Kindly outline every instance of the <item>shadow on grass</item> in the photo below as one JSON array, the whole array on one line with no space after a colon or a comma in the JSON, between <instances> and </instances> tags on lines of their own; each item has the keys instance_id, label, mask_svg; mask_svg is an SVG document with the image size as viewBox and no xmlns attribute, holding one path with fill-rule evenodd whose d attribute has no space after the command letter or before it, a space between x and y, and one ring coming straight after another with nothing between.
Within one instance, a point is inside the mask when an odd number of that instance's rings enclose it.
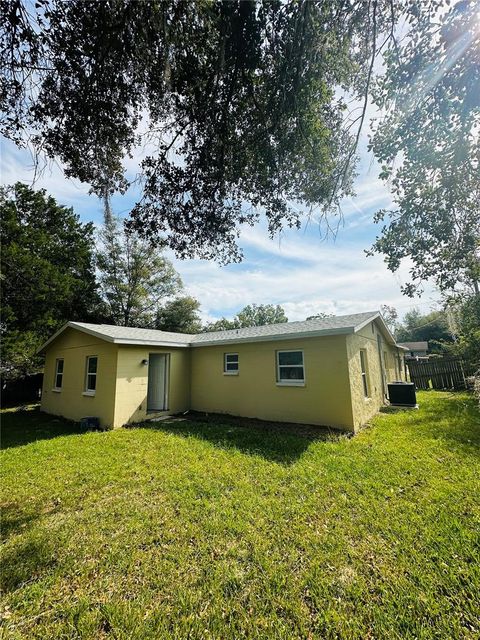
<instances>
[{"instance_id":1,"label":"shadow on grass","mask_svg":"<svg viewBox=\"0 0 480 640\"><path fill-rule=\"evenodd\" d=\"M22 512L18 505L19 504L4 504L1 508L1 538L3 541L7 540L10 536L26 530L34 522L38 519L39 514L35 514Z\"/></svg>"},{"instance_id":2,"label":"shadow on grass","mask_svg":"<svg viewBox=\"0 0 480 640\"><path fill-rule=\"evenodd\" d=\"M258 455L270 460L285 464L292 464L306 451L313 441L334 441L349 435L344 433L323 427L285 423L276 423L259 420L212 414L197 414L193 412L184 417L155 422L142 423L134 426L144 428L158 430L187 437L192 437L209 442L222 449L237 449L247 454Z\"/></svg>"},{"instance_id":3,"label":"shadow on grass","mask_svg":"<svg viewBox=\"0 0 480 640\"><path fill-rule=\"evenodd\" d=\"M2 570L0 576L0 585L3 592L13 591L26 582L38 579L48 570L56 564L55 548L53 542L47 539L34 539L9 549L4 554L2 562Z\"/></svg>"},{"instance_id":4,"label":"shadow on grass","mask_svg":"<svg viewBox=\"0 0 480 640\"><path fill-rule=\"evenodd\" d=\"M83 433L87 430L81 428L79 423L75 423L58 417L46 414L40 411L37 405L1 411L1 448L5 449L24 445L39 440L51 439L60 436Z\"/></svg>"}]
</instances>

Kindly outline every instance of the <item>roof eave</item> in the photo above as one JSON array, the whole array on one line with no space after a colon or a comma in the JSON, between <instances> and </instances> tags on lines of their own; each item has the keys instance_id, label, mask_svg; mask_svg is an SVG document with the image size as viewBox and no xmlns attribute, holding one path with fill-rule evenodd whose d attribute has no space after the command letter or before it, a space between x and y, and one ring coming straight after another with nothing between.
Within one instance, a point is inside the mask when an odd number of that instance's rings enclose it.
<instances>
[{"instance_id":1,"label":"roof eave","mask_svg":"<svg viewBox=\"0 0 480 640\"><path fill-rule=\"evenodd\" d=\"M359 324L355 326L354 331L355 333L359 331L372 322L376 320L379 320L386 334L389 339L390 344L397 346L395 339L393 335L384 320L380 312L377 312L371 316L366 320Z\"/></svg>"},{"instance_id":2,"label":"roof eave","mask_svg":"<svg viewBox=\"0 0 480 640\"><path fill-rule=\"evenodd\" d=\"M138 339L127 339L115 338L111 340L114 344L131 345L137 345L165 347L181 347L186 348L192 346L190 342L186 343L161 341L148 340Z\"/></svg>"},{"instance_id":3,"label":"roof eave","mask_svg":"<svg viewBox=\"0 0 480 640\"><path fill-rule=\"evenodd\" d=\"M55 334L54 334L44 343L36 350L36 355L44 355L46 347L50 344L68 328L73 326L75 323L69 321L60 327ZM78 327L73 327L76 328Z\"/></svg>"}]
</instances>

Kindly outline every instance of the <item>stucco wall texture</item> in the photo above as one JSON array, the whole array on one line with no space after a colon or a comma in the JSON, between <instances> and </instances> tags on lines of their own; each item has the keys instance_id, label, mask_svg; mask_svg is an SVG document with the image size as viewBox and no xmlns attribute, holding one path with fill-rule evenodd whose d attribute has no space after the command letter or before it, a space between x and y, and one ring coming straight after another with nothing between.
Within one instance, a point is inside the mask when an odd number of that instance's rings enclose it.
<instances>
[{"instance_id":1,"label":"stucco wall texture","mask_svg":"<svg viewBox=\"0 0 480 640\"><path fill-rule=\"evenodd\" d=\"M49 345L46 355L44 380L41 409L77 421L86 416L98 416L102 427L117 427L167 414L179 413L190 409L203 412L222 413L267 420L322 425L354 432L371 418L384 403L381 369L377 335L381 338L381 356L384 360L387 381L399 379L398 350L387 343L378 326L373 322L354 334L186 348L165 348L113 344L69 328ZM154 353L169 353L168 411L147 413L148 366L142 362ZM305 382L301 385L287 386L277 382L276 352L285 350L303 350ZM85 395L85 371L87 356L98 356L97 386L95 395ZM238 353L239 369L237 375L224 375L224 353ZM54 391L55 363L58 358L64 358L63 384L60 391ZM364 349L366 354L369 397L365 398L361 374L360 349Z\"/></svg>"}]
</instances>

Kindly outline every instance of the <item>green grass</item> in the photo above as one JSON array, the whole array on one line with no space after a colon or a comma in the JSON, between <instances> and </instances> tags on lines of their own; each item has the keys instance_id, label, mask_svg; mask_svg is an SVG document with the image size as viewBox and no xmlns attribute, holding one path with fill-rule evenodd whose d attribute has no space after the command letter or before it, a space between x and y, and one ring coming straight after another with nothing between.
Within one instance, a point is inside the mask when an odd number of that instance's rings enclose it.
<instances>
[{"instance_id":1,"label":"green grass","mask_svg":"<svg viewBox=\"0 0 480 640\"><path fill-rule=\"evenodd\" d=\"M419 394L420 410L381 414L356 438L333 436L320 439L278 428L184 422L156 423L155 427L105 432L75 433L76 426L30 410L3 413L2 479L3 529L3 637L36 639L226 639L255 638L291 640L297 638L384 639L479 638L480 417L469 395L429 392Z\"/></svg>"}]
</instances>

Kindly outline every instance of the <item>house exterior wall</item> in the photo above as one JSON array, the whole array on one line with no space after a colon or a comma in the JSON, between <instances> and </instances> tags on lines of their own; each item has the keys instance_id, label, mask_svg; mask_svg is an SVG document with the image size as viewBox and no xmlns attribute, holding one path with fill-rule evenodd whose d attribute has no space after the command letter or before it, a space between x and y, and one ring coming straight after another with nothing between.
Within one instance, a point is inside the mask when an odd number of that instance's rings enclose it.
<instances>
[{"instance_id":1,"label":"house exterior wall","mask_svg":"<svg viewBox=\"0 0 480 640\"><path fill-rule=\"evenodd\" d=\"M323 425L354 431L371 418L384 403L380 362L377 340L379 334L382 340L381 355L384 362L387 382L404 378L403 356L399 367L399 349L389 344L374 321L357 333L309 338L302 338L186 348L176 347L167 348L113 344L69 327L47 347L41 407L43 411L77 421L86 416L98 416L102 427L117 427L167 414L178 413L191 409L203 412L222 413L275 421ZM169 353L168 411L147 413L148 365L141 363L155 353ZM277 383L277 367L276 352L285 350L302 350L304 355L305 384L292 386ZM84 394L87 356L98 356L96 392L93 396ZM224 353L237 353L239 358L239 375L224 375ZM54 390L55 365L58 358L64 358L63 384L60 391ZM365 349L369 395L365 399L361 374L360 349Z\"/></svg>"},{"instance_id":2,"label":"house exterior wall","mask_svg":"<svg viewBox=\"0 0 480 640\"><path fill-rule=\"evenodd\" d=\"M385 403L384 399L381 368L377 338L380 334L382 344L381 350L385 368L386 383L404 378L403 357L402 355L402 367L398 366L398 348L387 343L377 324L373 321L356 333L347 336L347 343L350 389L355 430L371 419ZM361 372L360 349L366 352L367 376L369 396L365 398Z\"/></svg>"},{"instance_id":3,"label":"house exterior wall","mask_svg":"<svg viewBox=\"0 0 480 640\"><path fill-rule=\"evenodd\" d=\"M41 407L42 411L76 421L84 417L91 416L99 417L102 428L112 426L114 419L114 403L116 383L117 361L117 346L113 344L73 329L68 328L48 347L45 362ZM87 356L97 356L97 381L95 395L84 395ZM59 358L64 358L64 370L62 387L60 391L53 391L56 362Z\"/></svg>"},{"instance_id":4,"label":"house exterior wall","mask_svg":"<svg viewBox=\"0 0 480 640\"><path fill-rule=\"evenodd\" d=\"M267 420L323 425L349 430L353 430L355 422L352 413L352 403L350 397L349 373L345 335L338 335L304 339L295 339L197 347L191 348L191 408L198 411L230 414ZM281 386L277 384L276 371L276 351L301 349L304 353L305 386ZM223 375L224 353L239 353L239 375Z\"/></svg>"},{"instance_id":5,"label":"house exterior wall","mask_svg":"<svg viewBox=\"0 0 480 640\"><path fill-rule=\"evenodd\" d=\"M114 427L119 427L125 424L137 422L157 416L185 411L190 408L190 348L165 348L142 346L120 345L118 350L117 373L117 381L114 418ZM168 411L151 413L147 413L148 366L141 363L143 359L148 360L150 355L154 353L165 353L170 354L168 392Z\"/></svg>"}]
</instances>

